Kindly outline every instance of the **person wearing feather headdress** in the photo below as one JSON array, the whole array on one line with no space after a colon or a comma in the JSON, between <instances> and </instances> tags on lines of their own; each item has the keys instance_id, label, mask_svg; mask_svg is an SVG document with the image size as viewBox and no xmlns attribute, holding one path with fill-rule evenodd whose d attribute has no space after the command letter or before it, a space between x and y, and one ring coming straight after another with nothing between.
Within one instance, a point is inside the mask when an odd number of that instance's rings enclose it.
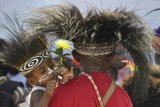
<instances>
[{"instance_id":1,"label":"person wearing feather headdress","mask_svg":"<svg viewBox=\"0 0 160 107\"><path fill-rule=\"evenodd\" d=\"M44 8L39 9L37 14L33 13L35 17L29 18L31 29L43 34L48 34L59 37L63 39L71 40L74 44L75 50L73 51L73 55L78 62L79 60L80 64L82 73L71 81L64 85L60 85L55 91L50 102L49 107L85 107L92 107L103 106L107 107L111 106L116 107L131 107L132 105L128 96L124 91L124 90L117 86L111 79L108 72L110 72L110 63L115 53L117 48L121 45L127 50L133 59L135 65L137 69L132 79L131 83L132 88L129 90L131 99L134 104L135 105L145 101L148 95L149 85L150 61L148 57L152 51L151 42L151 36L153 33L143 20L132 11L121 10L109 11L96 11L96 9L91 10L83 17L78 8L72 5L62 5L58 6L51 6Z\"/></svg>"},{"instance_id":2,"label":"person wearing feather headdress","mask_svg":"<svg viewBox=\"0 0 160 107\"><path fill-rule=\"evenodd\" d=\"M28 107L44 107L49 103L46 101L48 101L50 93L54 91L55 85L53 78L55 73L51 72L54 64L51 59L48 51L46 48L46 43L45 39L39 38L35 38L31 39L27 37L29 34L20 23L17 19L12 20L8 15L4 14L5 17L7 21L7 22L12 25L4 25L2 26L6 32L6 36L8 40L4 45L3 51L1 51L1 59L3 59L3 62L7 63L14 67L21 73L26 76L28 84L31 86L33 86L32 89L26 98L27 106ZM45 98L46 100L40 101ZM50 71L50 76L49 74Z\"/></svg>"},{"instance_id":3,"label":"person wearing feather headdress","mask_svg":"<svg viewBox=\"0 0 160 107\"><path fill-rule=\"evenodd\" d=\"M47 42L45 38L41 36L34 36L33 33L28 31L27 28L24 28L23 24L21 24L17 18L17 16L14 16L14 19L13 19L5 13L3 13L4 16L8 25L4 24L1 24L1 28L3 28L7 35L4 37L7 37L8 41L4 40L5 44L1 44L3 45L0 53L0 57L2 61L10 65L16 69L26 77L28 83L32 88L30 92L26 98L27 106L28 107L47 107L48 105L49 100L56 87L58 81L58 75L62 75L61 76L66 79L61 81L66 81L68 75L66 75L71 73L69 71L66 67L60 70L64 72L62 74L59 69L55 68L57 63L51 59L51 56L49 51L47 48Z\"/></svg>"},{"instance_id":4,"label":"person wearing feather headdress","mask_svg":"<svg viewBox=\"0 0 160 107\"><path fill-rule=\"evenodd\" d=\"M130 96L131 94L130 88L131 89L133 87L132 84L130 84L132 80L133 75L134 77L134 72L136 72L136 67L135 67L132 59L130 59L130 56L128 52L122 48L121 49L116 51L115 55L111 63L111 70L114 70L110 73L114 73L115 74L111 74L114 80L115 78L116 82L116 83L122 87L127 91ZM160 90L160 67L159 65L155 63L154 59L152 59L151 62L151 72L149 76L149 89L147 97L147 99L142 102L138 103L133 103L134 107L159 107L160 103ZM150 57L153 58L155 57ZM152 53L151 55L153 55ZM117 77L119 78L116 78Z\"/></svg>"},{"instance_id":5,"label":"person wearing feather headdress","mask_svg":"<svg viewBox=\"0 0 160 107\"><path fill-rule=\"evenodd\" d=\"M159 53L160 47L159 49L160 43L159 45L160 41L160 37L159 39L158 34L155 34L158 36L154 36L152 41L152 45L155 51L154 52L156 53L152 54L152 58L156 57L155 58L155 61L152 61L151 66L151 72L149 78L149 88L148 97L145 101L138 104L137 103L135 107L159 107L160 103L160 65L158 57L159 57ZM127 90L132 88L132 85L124 85L128 87L125 87ZM157 31L156 33L158 33Z\"/></svg>"}]
</instances>

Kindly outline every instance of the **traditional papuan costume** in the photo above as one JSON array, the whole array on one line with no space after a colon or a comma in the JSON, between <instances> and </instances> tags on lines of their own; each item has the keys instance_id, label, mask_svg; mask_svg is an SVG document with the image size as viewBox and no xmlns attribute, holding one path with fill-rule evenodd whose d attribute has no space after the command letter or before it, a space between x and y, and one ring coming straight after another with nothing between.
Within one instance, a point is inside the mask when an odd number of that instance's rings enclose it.
<instances>
[{"instance_id":1,"label":"traditional papuan costume","mask_svg":"<svg viewBox=\"0 0 160 107\"><path fill-rule=\"evenodd\" d=\"M86 15L82 15L78 8L72 5L61 5L59 6L50 6L38 9L36 14L34 13L33 17L29 19L31 28L31 30L38 32L40 34L50 35L55 36L72 41L74 44L75 49L78 53L83 55L87 55L92 58L95 56L99 56L108 54L116 52L116 51L121 44L129 53L132 57L135 64L137 68L132 79L131 84L131 88L126 88L132 101L135 106L140 103L144 102L147 98L149 90L150 61L148 55L152 52L151 41L151 37L153 34L149 27L145 24L144 20L135 14L134 11L128 11L124 9L118 9L114 11L100 11L96 9L90 9ZM60 88L53 98L51 102L51 107L54 105L60 104L60 107L66 106L67 104L71 104L75 106L80 107L83 101L84 106L90 106L86 104L92 104L84 101L88 101L88 98L78 96L74 97L74 95L69 95L73 93L71 93L66 97L68 100L64 101L59 99L56 95L58 95L65 94L61 96L64 99L66 94L60 93L63 88ZM92 103L95 101L95 105L99 105L101 101L97 98L95 93L94 99L95 99ZM105 94L99 89L100 93L103 93L101 96ZM72 96L71 98L72 102L69 99L68 96ZM110 105L108 104L106 107ZM80 103L77 102L80 101ZM74 94L74 90L73 91Z\"/></svg>"}]
</instances>

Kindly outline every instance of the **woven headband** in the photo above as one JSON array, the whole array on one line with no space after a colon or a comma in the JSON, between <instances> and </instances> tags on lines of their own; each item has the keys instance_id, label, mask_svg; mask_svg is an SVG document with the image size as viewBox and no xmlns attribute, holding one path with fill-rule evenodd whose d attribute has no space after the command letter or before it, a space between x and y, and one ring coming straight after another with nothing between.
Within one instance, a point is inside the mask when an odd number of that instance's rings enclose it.
<instances>
[{"instance_id":1,"label":"woven headband","mask_svg":"<svg viewBox=\"0 0 160 107\"><path fill-rule=\"evenodd\" d=\"M18 69L20 70L22 74L27 75L28 74L34 69L42 63L46 58L50 58L50 54L48 50L44 50L42 53L42 55L37 55L33 57L32 57L27 61L26 61L24 65L23 65Z\"/></svg>"},{"instance_id":2,"label":"woven headband","mask_svg":"<svg viewBox=\"0 0 160 107\"><path fill-rule=\"evenodd\" d=\"M102 44L74 44L74 46L77 52L84 55L90 55L94 56L103 55L109 54L114 51L115 51L115 49L117 45L116 44L112 45Z\"/></svg>"}]
</instances>

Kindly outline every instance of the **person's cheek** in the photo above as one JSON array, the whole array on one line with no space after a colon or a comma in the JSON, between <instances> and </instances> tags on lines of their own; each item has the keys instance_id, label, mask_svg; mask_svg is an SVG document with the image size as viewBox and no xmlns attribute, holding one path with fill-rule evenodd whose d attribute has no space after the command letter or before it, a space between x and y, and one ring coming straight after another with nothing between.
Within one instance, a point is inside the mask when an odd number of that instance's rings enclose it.
<instances>
[{"instance_id":1,"label":"person's cheek","mask_svg":"<svg viewBox=\"0 0 160 107\"><path fill-rule=\"evenodd\" d=\"M126 64L121 62L122 60L123 59L117 56L114 56L110 64L111 68L114 69L118 69L116 70L123 68Z\"/></svg>"}]
</instances>

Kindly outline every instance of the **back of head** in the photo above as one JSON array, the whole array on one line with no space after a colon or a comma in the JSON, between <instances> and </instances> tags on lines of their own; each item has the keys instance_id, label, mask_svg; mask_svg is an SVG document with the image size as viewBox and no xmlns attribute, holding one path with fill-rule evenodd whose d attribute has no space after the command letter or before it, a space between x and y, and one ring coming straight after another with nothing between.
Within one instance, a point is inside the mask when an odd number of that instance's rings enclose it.
<instances>
[{"instance_id":1,"label":"back of head","mask_svg":"<svg viewBox=\"0 0 160 107\"><path fill-rule=\"evenodd\" d=\"M128 11L124 9L117 9L114 11L98 11L97 9L93 9L89 10L86 16L83 16L77 7L73 5L63 5L61 6L55 6L45 7L40 10L37 14L33 14L37 17L31 17L30 22L31 28L37 31L45 34L49 34L54 36L58 36L64 39L70 40L74 42L74 46L76 51L80 54L90 56L93 58L99 56L108 55L113 52L121 45L127 50L132 57L134 62L138 69L134 76L132 83L131 96L132 101L135 103L143 102L146 98L148 93L149 83L149 79L150 65L149 59L145 56L151 52L151 35L153 35L150 29L141 18L134 13L134 11Z\"/></svg>"}]
</instances>

